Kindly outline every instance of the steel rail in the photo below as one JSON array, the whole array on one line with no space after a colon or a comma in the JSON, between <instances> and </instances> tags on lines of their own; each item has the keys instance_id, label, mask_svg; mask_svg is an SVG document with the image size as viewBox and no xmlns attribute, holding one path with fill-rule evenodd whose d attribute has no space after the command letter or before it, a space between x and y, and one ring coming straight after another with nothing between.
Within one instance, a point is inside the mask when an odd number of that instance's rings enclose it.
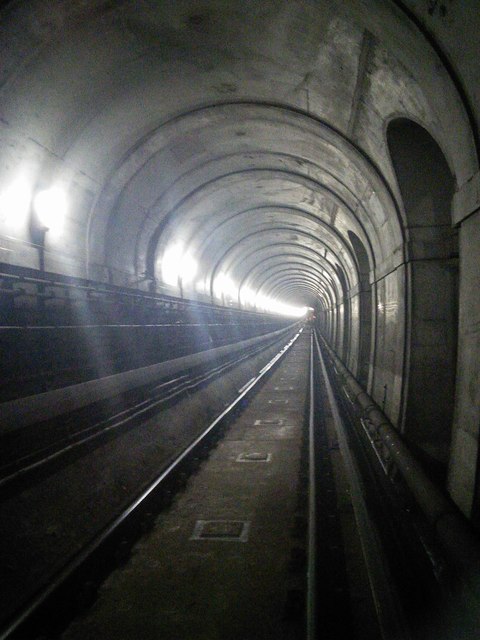
<instances>
[{"instance_id":1,"label":"steel rail","mask_svg":"<svg viewBox=\"0 0 480 640\"><path fill-rule=\"evenodd\" d=\"M151 391L171 386L177 381L177 385L166 390L163 395L157 394L116 413L109 418L79 430L65 438L55 441L48 446L31 452L0 468L0 490L11 482L46 465L78 448L126 425L130 422L185 393L192 391L212 378L216 377L233 366L255 355L265 348L261 345L239 358L230 359L221 365L213 367L196 376L189 377L185 375L156 386ZM16 464L17 468L13 471L4 472ZM24 467L18 467L24 461ZM43 458L37 457L45 453Z\"/></svg>"},{"instance_id":2,"label":"steel rail","mask_svg":"<svg viewBox=\"0 0 480 640\"><path fill-rule=\"evenodd\" d=\"M24 609L0 634L0 640L18 637L14 635L57 591L81 568L94 553L99 551L118 530L160 487L219 425L256 386L276 364L294 344L303 330L303 326L289 341L248 384L239 394L201 434L195 438L178 456L174 458L137 498L92 541L69 562L53 579L51 583L28 604Z\"/></svg>"},{"instance_id":3,"label":"steel rail","mask_svg":"<svg viewBox=\"0 0 480 640\"><path fill-rule=\"evenodd\" d=\"M187 369L241 352L250 347L276 340L293 331L297 324L253 338L202 351L161 362L56 389L35 395L5 402L0 405L0 431L2 435L36 422L52 418L65 413L65 405L71 411L129 390L142 387L163 377L175 375Z\"/></svg>"},{"instance_id":4,"label":"steel rail","mask_svg":"<svg viewBox=\"0 0 480 640\"><path fill-rule=\"evenodd\" d=\"M310 336L310 370L309 393L309 414L308 437L309 444L308 457L308 475L309 479L308 496L308 555L307 578L307 604L306 608L307 612L307 640L316 640L316 565L317 561L316 546L316 528L317 524L316 507L316 475L315 462L316 458L315 453L315 409L314 358L313 329Z\"/></svg>"},{"instance_id":5,"label":"steel rail","mask_svg":"<svg viewBox=\"0 0 480 640\"><path fill-rule=\"evenodd\" d=\"M175 328L179 329L187 327L219 327L252 326L244 323L236 322L223 323L205 322L206 323L198 322L176 322L174 323L145 323L141 324L129 323L91 324L86 324L78 325L74 324L64 325L30 325L26 324L22 325L0 325L0 331L22 331L26 330L31 331L56 330L76 330L97 328L101 329L108 328L120 329L127 328Z\"/></svg>"}]
</instances>

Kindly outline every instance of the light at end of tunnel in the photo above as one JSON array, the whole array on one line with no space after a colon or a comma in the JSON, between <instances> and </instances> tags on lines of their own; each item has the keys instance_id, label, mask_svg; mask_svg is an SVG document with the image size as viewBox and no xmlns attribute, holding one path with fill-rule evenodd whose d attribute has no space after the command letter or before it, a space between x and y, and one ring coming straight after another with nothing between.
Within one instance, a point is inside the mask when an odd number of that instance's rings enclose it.
<instances>
[{"instance_id":1,"label":"light at end of tunnel","mask_svg":"<svg viewBox=\"0 0 480 640\"><path fill-rule=\"evenodd\" d=\"M298 307L279 302L276 306L276 311L275 312L285 316L296 317L300 318L306 315L308 309L304 306L302 307Z\"/></svg>"},{"instance_id":2,"label":"light at end of tunnel","mask_svg":"<svg viewBox=\"0 0 480 640\"><path fill-rule=\"evenodd\" d=\"M68 208L66 193L59 187L53 187L39 192L35 196L33 202L33 208L39 224L47 230L52 230L57 231L62 227Z\"/></svg>"},{"instance_id":3,"label":"light at end of tunnel","mask_svg":"<svg viewBox=\"0 0 480 640\"><path fill-rule=\"evenodd\" d=\"M29 182L26 178L18 178L0 194L0 216L9 228L17 228L22 226L27 218L30 208L32 191Z\"/></svg>"},{"instance_id":4,"label":"light at end of tunnel","mask_svg":"<svg viewBox=\"0 0 480 640\"><path fill-rule=\"evenodd\" d=\"M303 317L307 312L308 308L305 306L301 307L290 305L274 299L258 294L255 299L255 306L260 310L266 311L270 313L293 317Z\"/></svg>"}]
</instances>

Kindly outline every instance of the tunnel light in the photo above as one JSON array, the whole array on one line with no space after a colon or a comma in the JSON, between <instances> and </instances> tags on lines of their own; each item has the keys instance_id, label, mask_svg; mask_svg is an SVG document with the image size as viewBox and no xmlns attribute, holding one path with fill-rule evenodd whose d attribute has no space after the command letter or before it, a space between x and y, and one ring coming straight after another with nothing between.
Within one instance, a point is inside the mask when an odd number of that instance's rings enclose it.
<instances>
[{"instance_id":1,"label":"tunnel light","mask_svg":"<svg viewBox=\"0 0 480 640\"><path fill-rule=\"evenodd\" d=\"M279 303L279 313L286 316L295 317L302 317L306 314L308 309L305 306L301 307L294 306L283 303Z\"/></svg>"},{"instance_id":2,"label":"tunnel light","mask_svg":"<svg viewBox=\"0 0 480 640\"><path fill-rule=\"evenodd\" d=\"M20 226L27 218L31 202L31 188L29 182L24 178L18 178L8 187L3 192L0 196L0 215L4 222L9 226Z\"/></svg>"},{"instance_id":3,"label":"tunnel light","mask_svg":"<svg viewBox=\"0 0 480 640\"><path fill-rule=\"evenodd\" d=\"M222 272L215 278L214 285L214 294L217 298L221 298L222 296L226 296L234 298L238 295L238 287L229 276Z\"/></svg>"},{"instance_id":4,"label":"tunnel light","mask_svg":"<svg viewBox=\"0 0 480 640\"><path fill-rule=\"evenodd\" d=\"M195 259L189 253L185 252L181 244L177 243L167 248L163 256L161 264L162 279L167 284L174 286L178 286L178 284L188 284L194 279L198 269L198 265Z\"/></svg>"},{"instance_id":5,"label":"tunnel light","mask_svg":"<svg viewBox=\"0 0 480 640\"><path fill-rule=\"evenodd\" d=\"M179 272L179 267L183 252L183 248L178 243L167 248L164 253L161 264L161 268L162 278L165 283L174 286L178 286Z\"/></svg>"},{"instance_id":6,"label":"tunnel light","mask_svg":"<svg viewBox=\"0 0 480 640\"><path fill-rule=\"evenodd\" d=\"M241 304L254 306L255 305L255 301L256 295L254 291L248 287L243 287L240 293L240 300Z\"/></svg>"},{"instance_id":7,"label":"tunnel light","mask_svg":"<svg viewBox=\"0 0 480 640\"><path fill-rule=\"evenodd\" d=\"M276 313L275 308L277 303L273 300L266 296L262 294L256 294L254 302L255 306L258 310L265 311L271 311Z\"/></svg>"},{"instance_id":8,"label":"tunnel light","mask_svg":"<svg viewBox=\"0 0 480 640\"><path fill-rule=\"evenodd\" d=\"M198 281L197 281L195 285L195 288L197 292L202 294L206 293L207 289L205 282L202 280Z\"/></svg>"},{"instance_id":9,"label":"tunnel light","mask_svg":"<svg viewBox=\"0 0 480 640\"><path fill-rule=\"evenodd\" d=\"M33 208L38 220L39 224L47 230L56 230L62 226L68 208L66 195L63 190L57 187L52 188L38 192L35 196L33 202Z\"/></svg>"},{"instance_id":10,"label":"tunnel light","mask_svg":"<svg viewBox=\"0 0 480 640\"><path fill-rule=\"evenodd\" d=\"M257 294L255 297L254 302L255 307L259 310L266 310L267 306L267 298L261 294Z\"/></svg>"},{"instance_id":11,"label":"tunnel light","mask_svg":"<svg viewBox=\"0 0 480 640\"><path fill-rule=\"evenodd\" d=\"M255 306L257 310L290 317L301 317L305 315L307 311L307 306L300 307L288 304L261 294L257 294L255 297Z\"/></svg>"},{"instance_id":12,"label":"tunnel light","mask_svg":"<svg viewBox=\"0 0 480 640\"><path fill-rule=\"evenodd\" d=\"M183 284L189 283L193 280L197 273L198 269L198 265L196 261L193 257L188 254L183 254L180 265L179 274L181 280Z\"/></svg>"}]
</instances>

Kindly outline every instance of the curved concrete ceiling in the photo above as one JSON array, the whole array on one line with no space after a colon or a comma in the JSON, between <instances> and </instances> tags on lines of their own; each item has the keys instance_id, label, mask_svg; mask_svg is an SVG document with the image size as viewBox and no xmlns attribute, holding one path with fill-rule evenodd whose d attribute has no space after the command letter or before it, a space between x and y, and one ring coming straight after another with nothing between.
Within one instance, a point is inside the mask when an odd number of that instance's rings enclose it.
<instances>
[{"instance_id":1,"label":"curved concrete ceiling","mask_svg":"<svg viewBox=\"0 0 480 640\"><path fill-rule=\"evenodd\" d=\"M404 211L384 135L388 121L402 115L427 128L442 148L460 187L474 174L476 155L468 115L452 80L428 42L396 4L386 0L316 1L266 0L242 3L226 0L162 2L75 0L68 2L9 2L3 10L5 56L0 91L3 192L21 175L30 191L55 183L69 192L70 210L62 228L46 237L47 256L57 270L139 287L154 280L160 289L189 296L214 296L219 273L237 288L229 297L238 303L243 290L303 305L336 305L369 273L377 279L404 261ZM180 278L176 284L162 282L162 261L172 245L198 267L194 279ZM23 265L33 264L27 217L14 223L4 218L4 233L19 251Z\"/></svg>"}]
</instances>

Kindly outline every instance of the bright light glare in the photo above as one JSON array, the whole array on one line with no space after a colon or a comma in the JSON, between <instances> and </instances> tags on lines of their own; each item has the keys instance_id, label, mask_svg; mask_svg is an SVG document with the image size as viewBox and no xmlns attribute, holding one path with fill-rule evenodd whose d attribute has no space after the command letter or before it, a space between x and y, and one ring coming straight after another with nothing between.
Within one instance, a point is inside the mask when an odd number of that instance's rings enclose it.
<instances>
[{"instance_id":1,"label":"bright light glare","mask_svg":"<svg viewBox=\"0 0 480 640\"><path fill-rule=\"evenodd\" d=\"M238 287L229 276L222 272L215 279L213 288L215 297L220 298L223 296L228 296L234 299L238 294Z\"/></svg>"},{"instance_id":2,"label":"bright light glare","mask_svg":"<svg viewBox=\"0 0 480 640\"><path fill-rule=\"evenodd\" d=\"M287 316L296 317L302 317L306 314L308 310L306 306L298 307L278 302L277 301L277 305L278 311L276 312Z\"/></svg>"},{"instance_id":3,"label":"bright light glare","mask_svg":"<svg viewBox=\"0 0 480 640\"><path fill-rule=\"evenodd\" d=\"M198 270L198 264L191 255L185 252L180 244L175 244L167 248L163 256L161 264L162 278L165 283L173 286L177 286L180 280L182 284L187 284L193 280Z\"/></svg>"},{"instance_id":4,"label":"bright light glare","mask_svg":"<svg viewBox=\"0 0 480 640\"><path fill-rule=\"evenodd\" d=\"M52 188L38 192L35 196L33 202L33 206L39 222L47 229L52 229L57 230L62 226L68 207L66 195L63 190L57 187Z\"/></svg>"},{"instance_id":5,"label":"bright light glare","mask_svg":"<svg viewBox=\"0 0 480 640\"><path fill-rule=\"evenodd\" d=\"M254 306L255 304L256 295L254 291L248 287L244 286L241 291L240 294L240 300L241 304Z\"/></svg>"},{"instance_id":6,"label":"bright light glare","mask_svg":"<svg viewBox=\"0 0 480 640\"><path fill-rule=\"evenodd\" d=\"M287 304L260 294L255 297L255 306L259 309L272 313L292 317L301 317L305 315L307 311L307 307L299 307Z\"/></svg>"},{"instance_id":7,"label":"bright light glare","mask_svg":"<svg viewBox=\"0 0 480 640\"><path fill-rule=\"evenodd\" d=\"M183 283L187 283L191 282L194 278L197 272L198 266L196 261L188 254L184 254L180 268L180 277Z\"/></svg>"},{"instance_id":8,"label":"bright light glare","mask_svg":"<svg viewBox=\"0 0 480 640\"><path fill-rule=\"evenodd\" d=\"M308 307L299 307L287 304L264 295L255 293L252 289L247 286L241 288L240 297L240 301L242 305L246 305L254 307L258 310L281 315L295 317L302 317L307 313Z\"/></svg>"},{"instance_id":9,"label":"bright light glare","mask_svg":"<svg viewBox=\"0 0 480 640\"><path fill-rule=\"evenodd\" d=\"M28 181L24 178L17 178L0 196L0 217L10 226L20 226L24 222L28 215L31 201L31 189Z\"/></svg>"},{"instance_id":10,"label":"bright light glare","mask_svg":"<svg viewBox=\"0 0 480 640\"><path fill-rule=\"evenodd\" d=\"M198 263L185 251L180 243L170 245L165 251L161 263L162 278L165 283L173 286L177 286L182 283L191 282L194 278L198 269ZM243 286L240 293L240 302L242 306L250 306L259 311L293 317L302 317L307 313L308 307L299 307L287 304L275 299L254 292L251 288ZM217 299L228 298L235 301L239 293L237 284L224 272L220 272L213 281L213 294ZM206 283L200 281L195 284L196 291L200 293L207 290Z\"/></svg>"},{"instance_id":11,"label":"bright light glare","mask_svg":"<svg viewBox=\"0 0 480 640\"><path fill-rule=\"evenodd\" d=\"M206 285L204 281L200 280L195 284L195 288L197 292L202 294L206 293L207 289Z\"/></svg>"},{"instance_id":12,"label":"bright light glare","mask_svg":"<svg viewBox=\"0 0 480 640\"><path fill-rule=\"evenodd\" d=\"M180 245L171 245L164 253L161 264L162 278L165 283L174 286L178 285L179 271L179 265L184 251Z\"/></svg>"}]
</instances>

